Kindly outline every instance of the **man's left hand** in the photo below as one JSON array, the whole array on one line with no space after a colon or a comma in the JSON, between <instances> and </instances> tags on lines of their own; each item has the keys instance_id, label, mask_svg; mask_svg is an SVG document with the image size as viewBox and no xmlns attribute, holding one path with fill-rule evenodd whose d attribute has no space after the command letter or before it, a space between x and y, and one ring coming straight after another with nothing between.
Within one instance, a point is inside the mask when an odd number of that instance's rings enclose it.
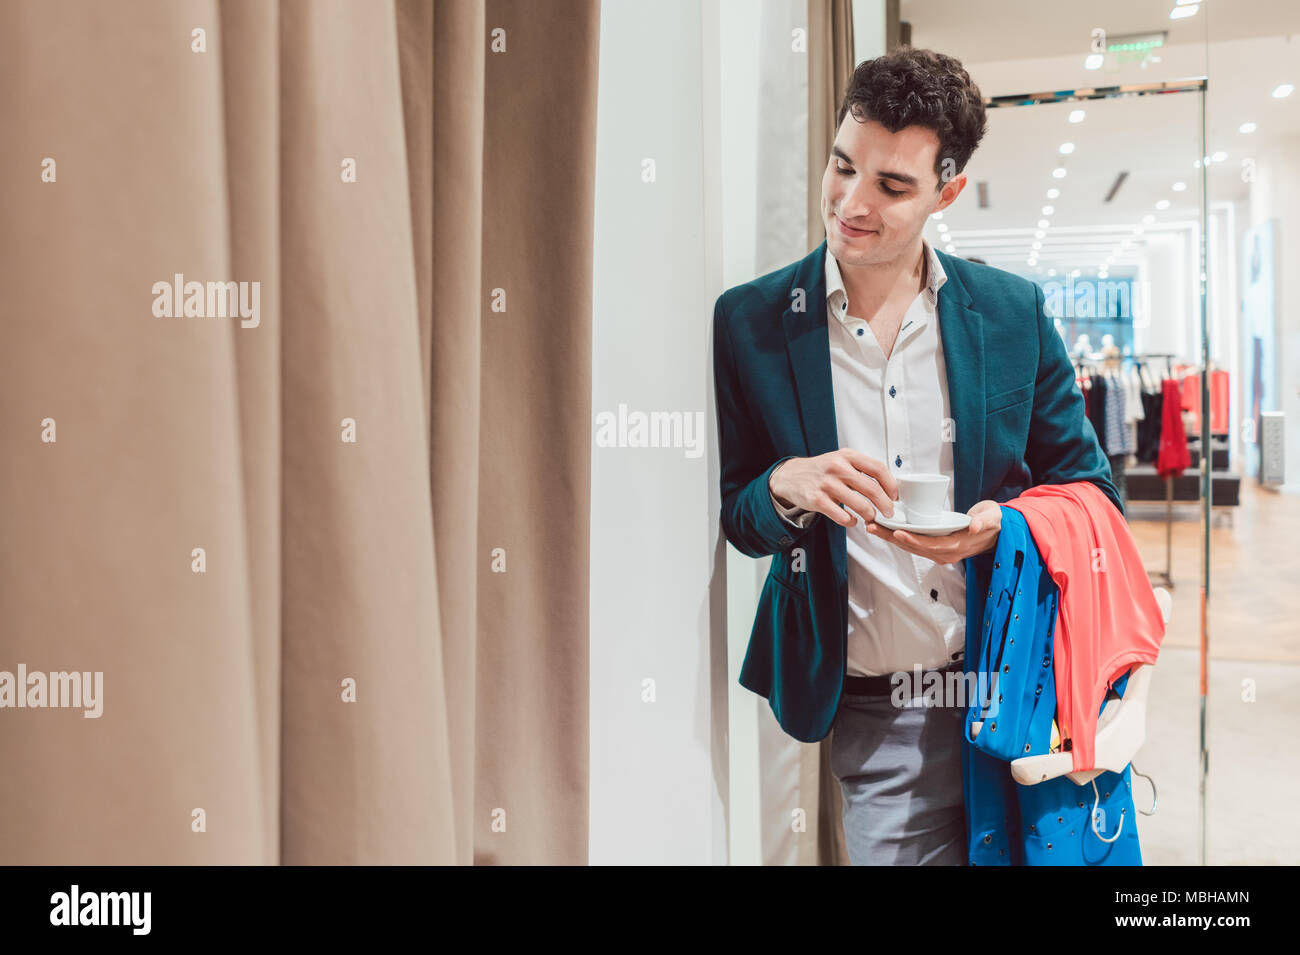
<instances>
[{"instance_id":1,"label":"man's left hand","mask_svg":"<svg viewBox=\"0 0 1300 955\"><path fill-rule=\"evenodd\" d=\"M983 553L995 548L1000 533L1001 507L996 501L986 500L976 504L967 512L972 520L966 529L943 536L930 536L890 530L874 522L869 522L866 527L867 531L912 553L942 564L953 564L967 557Z\"/></svg>"}]
</instances>

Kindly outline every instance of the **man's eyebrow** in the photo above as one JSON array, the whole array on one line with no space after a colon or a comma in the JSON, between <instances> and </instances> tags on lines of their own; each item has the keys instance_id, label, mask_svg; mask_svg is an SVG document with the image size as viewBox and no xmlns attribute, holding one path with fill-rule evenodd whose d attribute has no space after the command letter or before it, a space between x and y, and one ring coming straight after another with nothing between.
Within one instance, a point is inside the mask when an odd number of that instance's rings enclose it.
<instances>
[{"instance_id":1,"label":"man's eyebrow","mask_svg":"<svg viewBox=\"0 0 1300 955\"><path fill-rule=\"evenodd\" d=\"M876 175L880 178L892 180L913 187L918 186L918 180L911 175L895 171L881 170ZM831 154L852 165L856 164L838 145L832 145Z\"/></svg>"}]
</instances>

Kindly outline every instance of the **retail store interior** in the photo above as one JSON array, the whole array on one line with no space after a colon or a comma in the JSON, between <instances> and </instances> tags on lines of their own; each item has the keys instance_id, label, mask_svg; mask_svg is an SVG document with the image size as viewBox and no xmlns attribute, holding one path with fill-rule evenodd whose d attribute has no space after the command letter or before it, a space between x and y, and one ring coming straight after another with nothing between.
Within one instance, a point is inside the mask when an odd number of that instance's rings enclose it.
<instances>
[{"instance_id":1,"label":"retail store interior","mask_svg":"<svg viewBox=\"0 0 1300 955\"><path fill-rule=\"evenodd\" d=\"M1300 846L1269 823L1281 818L1294 785L1294 760L1277 758L1277 745L1300 716L1300 593L1294 586L1294 539L1300 532L1300 437L1296 369L1300 351L1300 292L1286 287L1287 237L1300 231L1300 197L1295 178L1300 112L1296 67L1300 60L1300 8L1291 3L1205 4L1189 15L1169 18L1178 4L1091 3L1074 15L1005 13L1019 4L916 1L901 4L914 42L961 58L992 103L987 139L966 170L975 192L931 222L926 238L956 255L976 257L1039 283L1067 348L1153 583L1169 590L1174 604L1153 682L1146 743L1133 765L1152 780L1134 782L1139 805L1155 784L1157 812L1139 820L1147 864L1197 863L1200 859L1201 645L1207 643L1205 858L1213 864L1293 861ZM1104 55L1080 50L1085 21L1108 28ZM1025 56L990 62L990 52L1013 50ZM1206 508L1201 467L1207 457L1210 497ZM1209 452L1202 445L1203 415L1208 416ZM1169 400L1178 401L1179 415L1163 414ZM1168 83L1173 89L1145 92L1141 87Z\"/></svg>"}]
</instances>

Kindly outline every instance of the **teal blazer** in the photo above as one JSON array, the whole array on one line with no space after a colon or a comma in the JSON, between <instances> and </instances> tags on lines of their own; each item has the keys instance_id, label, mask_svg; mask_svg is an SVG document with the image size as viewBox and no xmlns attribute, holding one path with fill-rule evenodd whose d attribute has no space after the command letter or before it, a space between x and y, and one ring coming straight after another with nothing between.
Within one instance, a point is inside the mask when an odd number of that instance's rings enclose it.
<instances>
[{"instance_id":1,"label":"teal blazer","mask_svg":"<svg viewBox=\"0 0 1300 955\"><path fill-rule=\"evenodd\" d=\"M804 259L722 293L715 305L712 334L715 392L720 450L721 527L728 542L749 557L772 556L739 678L741 685L766 698L782 730L802 742L818 741L828 734L842 695L846 666L848 605L846 529L819 514L802 530L789 527L775 510L768 487L770 472L787 457L811 457L838 449L827 321L823 242ZM1045 311L1042 289L1029 280L935 250L948 278L939 292L938 317L954 426L954 508L963 514L981 500L1008 501L1033 485L1093 481L1124 513L1106 457L1089 420L1065 345ZM967 578L967 620L980 620L972 574L978 565L991 563L992 551L964 561ZM803 558L803 572L791 569L796 555Z\"/></svg>"}]
</instances>

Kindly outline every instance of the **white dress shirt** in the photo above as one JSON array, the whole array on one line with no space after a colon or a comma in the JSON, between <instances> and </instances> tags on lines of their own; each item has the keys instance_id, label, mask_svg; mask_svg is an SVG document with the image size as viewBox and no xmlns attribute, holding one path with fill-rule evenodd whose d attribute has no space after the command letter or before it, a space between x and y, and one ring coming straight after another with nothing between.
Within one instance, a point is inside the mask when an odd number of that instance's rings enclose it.
<instances>
[{"instance_id":1,"label":"white dress shirt","mask_svg":"<svg viewBox=\"0 0 1300 955\"><path fill-rule=\"evenodd\" d=\"M928 267L926 286L908 306L888 360L865 319L853 317L837 261L827 248L825 260L829 341L838 447L852 448L886 463L894 476L912 471L945 473L950 479L944 509L953 510L954 472L950 406L937 310L939 290L947 277L930 244L922 239ZM916 663L927 669L946 665L963 654L965 633L965 573L963 561L948 566L923 558L868 533L861 521L846 529L848 568L848 674L875 675L911 670ZM778 511L791 526L806 527L817 514L776 504Z\"/></svg>"}]
</instances>

